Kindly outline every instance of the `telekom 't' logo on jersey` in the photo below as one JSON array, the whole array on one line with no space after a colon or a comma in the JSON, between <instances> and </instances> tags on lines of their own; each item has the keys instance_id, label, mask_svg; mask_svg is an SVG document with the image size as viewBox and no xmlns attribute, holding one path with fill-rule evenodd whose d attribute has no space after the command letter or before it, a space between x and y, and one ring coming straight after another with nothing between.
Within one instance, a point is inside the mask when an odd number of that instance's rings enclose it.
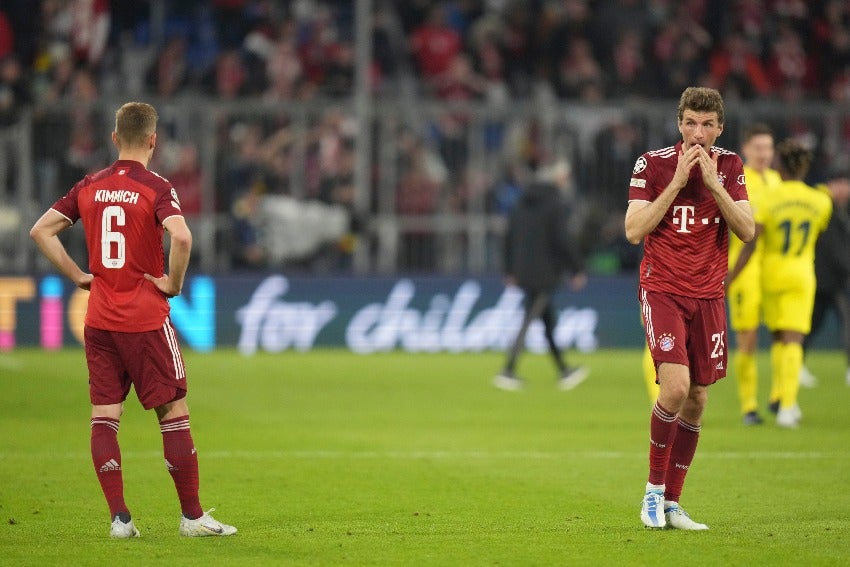
<instances>
[{"instance_id":1,"label":"telekom 't' logo on jersey","mask_svg":"<svg viewBox=\"0 0 850 567\"><path fill-rule=\"evenodd\" d=\"M688 226L694 224L694 218L695 206L674 206L673 216L674 214L673 224L680 226L676 232L685 233L690 233Z\"/></svg>"},{"instance_id":2,"label":"telekom 't' logo on jersey","mask_svg":"<svg viewBox=\"0 0 850 567\"><path fill-rule=\"evenodd\" d=\"M695 206L674 206L673 211L673 224L680 226L676 232L683 233L691 233L688 227L695 224ZM706 225L712 223L716 224L720 223L720 217L714 217L712 218L701 218L700 220L701 224Z\"/></svg>"}]
</instances>

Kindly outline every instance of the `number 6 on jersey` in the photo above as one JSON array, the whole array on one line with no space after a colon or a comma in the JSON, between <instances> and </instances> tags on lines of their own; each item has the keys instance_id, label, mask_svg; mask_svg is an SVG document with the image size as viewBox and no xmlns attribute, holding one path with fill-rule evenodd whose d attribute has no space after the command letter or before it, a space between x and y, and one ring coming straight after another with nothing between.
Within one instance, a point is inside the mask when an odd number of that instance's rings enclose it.
<instances>
[{"instance_id":1,"label":"number 6 on jersey","mask_svg":"<svg viewBox=\"0 0 850 567\"><path fill-rule=\"evenodd\" d=\"M115 269L123 267L125 263L125 236L120 232L113 230L113 219L115 226L125 226L125 213L123 207L115 205L110 205L105 208L102 215L101 248L101 257L102 265L107 268ZM115 255L113 255L113 243L115 246Z\"/></svg>"}]
</instances>

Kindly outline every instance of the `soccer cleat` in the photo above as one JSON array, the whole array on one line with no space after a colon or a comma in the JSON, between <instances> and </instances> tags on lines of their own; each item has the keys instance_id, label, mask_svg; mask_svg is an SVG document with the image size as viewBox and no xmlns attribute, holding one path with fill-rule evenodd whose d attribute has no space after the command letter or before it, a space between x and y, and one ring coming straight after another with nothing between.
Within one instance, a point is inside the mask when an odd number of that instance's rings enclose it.
<instances>
[{"instance_id":1,"label":"soccer cleat","mask_svg":"<svg viewBox=\"0 0 850 567\"><path fill-rule=\"evenodd\" d=\"M818 380L816 376L811 373L807 367L801 366L799 374L799 383L801 387L808 388L815 388L818 384Z\"/></svg>"},{"instance_id":2,"label":"soccer cleat","mask_svg":"<svg viewBox=\"0 0 850 567\"><path fill-rule=\"evenodd\" d=\"M673 529L700 531L709 529L707 525L693 521L687 512L682 509L676 502L669 501L664 503L664 515L666 519L667 526Z\"/></svg>"},{"instance_id":3,"label":"soccer cleat","mask_svg":"<svg viewBox=\"0 0 850 567\"><path fill-rule=\"evenodd\" d=\"M214 508L206 512L199 518L193 520L182 516L179 528L179 534L183 536L192 537L221 536L228 536L237 533L237 527L224 524L214 519L210 514Z\"/></svg>"},{"instance_id":4,"label":"soccer cleat","mask_svg":"<svg viewBox=\"0 0 850 567\"><path fill-rule=\"evenodd\" d=\"M761 425L764 421L762 417L755 411L751 411L744 414L743 419L743 424L746 426Z\"/></svg>"},{"instance_id":5,"label":"soccer cleat","mask_svg":"<svg viewBox=\"0 0 850 567\"><path fill-rule=\"evenodd\" d=\"M643 499L640 516L641 520L646 527L653 528L664 528L667 521L664 512L664 487L659 488L648 488Z\"/></svg>"},{"instance_id":6,"label":"soccer cleat","mask_svg":"<svg viewBox=\"0 0 850 567\"><path fill-rule=\"evenodd\" d=\"M780 402L777 398L777 400L770 401L768 405L768 409L772 414L776 415L779 410Z\"/></svg>"},{"instance_id":7,"label":"soccer cleat","mask_svg":"<svg viewBox=\"0 0 850 567\"><path fill-rule=\"evenodd\" d=\"M140 533L131 519L126 523L121 520L117 514L116 514L111 524L110 533L110 538L123 539L140 537Z\"/></svg>"},{"instance_id":8,"label":"soccer cleat","mask_svg":"<svg viewBox=\"0 0 850 567\"><path fill-rule=\"evenodd\" d=\"M570 390L574 388L584 381L589 374L589 369L583 365L579 367L571 368L567 368L562 375L558 382L559 389L564 390Z\"/></svg>"},{"instance_id":9,"label":"soccer cleat","mask_svg":"<svg viewBox=\"0 0 850 567\"><path fill-rule=\"evenodd\" d=\"M495 376L493 380L493 386L499 389L507 391L518 391L524 388L523 380L515 376L513 373L505 371Z\"/></svg>"},{"instance_id":10,"label":"soccer cleat","mask_svg":"<svg viewBox=\"0 0 850 567\"><path fill-rule=\"evenodd\" d=\"M801 417L798 405L791 408L780 408L777 414L776 423L778 427L793 429L798 428Z\"/></svg>"}]
</instances>

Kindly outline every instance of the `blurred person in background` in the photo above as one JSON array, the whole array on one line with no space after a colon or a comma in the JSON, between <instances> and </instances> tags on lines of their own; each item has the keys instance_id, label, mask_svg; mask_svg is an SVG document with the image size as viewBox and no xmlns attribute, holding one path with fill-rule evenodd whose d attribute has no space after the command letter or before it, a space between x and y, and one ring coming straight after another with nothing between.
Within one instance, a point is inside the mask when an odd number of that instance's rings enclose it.
<instances>
[{"instance_id":1,"label":"blurred person in background","mask_svg":"<svg viewBox=\"0 0 850 567\"><path fill-rule=\"evenodd\" d=\"M10 201L15 193L14 186L14 176L21 134L20 130L23 114L31 102L30 84L16 55L11 54L0 60L0 204L5 200Z\"/></svg>"},{"instance_id":2,"label":"blurred person in background","mask_svg":"<svg viewBox=\"0 0 850 567\"><path fill-rule=\"evenodd\" d=\"M202 185L203 177L199 160L199 153L195 144L191 142L182 143L175 140L165 140L163 147L166 151L160 152L159 160L155 159L152 163L157 170L161 170L173 185L180 188L180 202L183 215L190 224L196 220L203 210L203 196Z\"/></svg>"},{"instance_id":3,"label":"blurred person in background","mask_svg":"<svg viewBox=\"0 0 850 567\"><path fill-rule=\"evenodd\" d=\"M555 62L554 77L554 86L556 94L561 98L576 99L585 102L603 101L605 97L605 75L602 67L594 55L590 41L586 37L578 36L570 39L567 50L562 58Z\"/></svg>"},{"instance_id":4,"label":"blurred person in background","mask_svg":"<svg viewBox=\"0 0 850 567\"><path fill-rule=\"evenodd\" d=\"M757 243L745 268L736 267L745 243L730 233L729 248L729 265L730 275L727 279L727 294L731 328L735 331L737 347L733 362L737 381L739 398L744 425L757 425L764 422L758 412L757 391L758 379L757 356L758 329L761 318L761 285L762 245ZM782 182L779 172L771 168L774 156L774 138L771 128L761 123L754 123L744 130L741 150L744 161L744 172L749 198L753 207L757 207L763 195ZM774 400L779 398L778 384L772 383L770 399Z\"/></svg>"},{"instance_id":5,"label":"blurred person in background","mask_svg":"<svg viewBox=\"0 0 850 567\"><path fill-rule=\"evenodd\" d=\"M0 60L2 60L13 53L15 42L15 38L14 29L11 21L1 6L0 9Z\"/></svg>"},{"instance_id":6,"label":"blurred person in background","mask_svg":"<svg viewBox=\"0 0 850 567\"><path fill-rule=\"evenodd\" d=\"M72 51L76 62L97 73L106 52L111 20L111 10L109 0L72 0L72 21L70 37Z\"/></svg>"},{"instance_id":7,"label":"blurred person in background","mask_svg":"<svg viewBox=\"0 0 850 567\"><path fill-rule=\"evenodd\" d=\"M21 194L18 188L21 182L23 163L20 142L24 133L25 124L23 119L31 101L29 85L17 56L12 53L0 59L0 271L5 271L7 262L12 259L18 246L16 236L21 225L22 212L17 205Z\"/></svg>"},{"instance_id":8,"label":"blurred person in background","mask_svg":"<svg viewBox=\"0 0 850 567\"><path fill-rule=\"evenodd\" d=\"M401 150L399 168L400 174L395 191L395 212L399 215L413 220L417 217L435 217L440 209L441 195L446 184L448 172L440 157L419 138L415 136L404 136L398 141ZM418 272L425 272L437 269L438 261L437 235L428 226L413 226L408 229L400 236L399 267L403 270Z\"/></svg>"},{"instance_id":9,"label":"blurred person in background","mask_svg":"<svg viewBox=\"0 0 850 567\"><path fill-rule=\"evenodd\" d=\"M783 102L794 103L811 96L820 81L819 68L813 55L807 52L801 34L785 22L780 27L771 45L771 52L766 68L768 77L771 82L773 90Z\"/></svg>"},{"instance_id":10,"label":"blurred person in background","mask_svg":"<svg viewBox=\"0 0 850 567\"><path fill-rule=\"evenodd\" d=\"M242 59L240 52L236 50L226 50L219 53L213 66L208 72L203 79L208 94L224 101L236 100L245 95L248 87L248 71Z\"/></svg>"},{"instance_id":11,"label":"blurred person in background","mask_svg":"<svg viewBox=\"0 0 850 567\"><path fill-rule=\"evenodd\" d=\"M847 360L847 369L845 373L845 383L850 387L850 212L848 208L850 201L850 177L842 174L827 181L824 186L818 186L831 195L833 203L833 214L827 227L818 240L815 253L816 290L812 316L811 330L804 340L804 355L810 344L811 339L823 326L827 314L831 310L836 314L839 325L842 330L842 344ZM818 381L804 365L801 370L800 382L802 386L814 386Z\"/></svg>"},{"instance_id":12,"label":"blurred person in background","mask_svg":"<svg viewBox=\"0 0 850 567\"><path fill-rule=\"evenodd\" d=\"M427 83L449 70L453 60L462 50L463 39L457 31L448 25L445 12L446 8L441 3L433 6L429 10L427 20L414 29L410 38L410 47L418 70Z\"/></svg>"},{"instance_id":13,"label":"blurred person in background","mask_svg":"<svg viewBox=\"0 0 850 567\"><path fill-rule=\"evenodd\" d=\"M805 184L803 180L808 173L813 157L812 152L790 138L777 146L778 168L783 182L763 194L755 209L756 238L746 244L741 252L741 260L735 267L745 268L759 241L763 241L763 255L761 279L764 320L773 337L770 355L773 382L778 384L779 398L771 401L771 409L777 412L776 425L785 428L797 428L803 416L798 404L799 377L803 362L803 338L810 333L816 286L815 275L815 248L818 237L828 224L832 211L832 201L828 195ZM734 269L728 276L733 283L738 273Z\"/></svg>"},{"instance_id":14,"label":"blurred person in background","mask_svg":"<svg viewBox=\"0 0 850 567\"><path fill-rule=\"evenodd\" d=\"M190 65L187 55L187 39L180 35L175 35L166 40L166 41L149 66L145 74L145 84L147 88L161 98L166 99L176 96L189 84L190 76Z\"/></svg>"},{"instance_id":15,"label":"blurred person in background","mask_svg":"<svg viewBox=\"0 0 850 567\"><path fill-rule=\"evenodd\" d=\"M558 370L558 387L564 390L571 390L585 380L589 372L589 368L568 366L554 336L558 316L553 299L562 282L564 271L568 270L572 274L570 285L573 290L581 289L587 281L576 244L570 234L567 210L559 187L570 174L566 162L558 162L540 171L537 179L523 192L510 215L505 239L504 256L505 283L509 286L518 286L524 293L524 316L507 358L504 368L493 380L494 387L509 391L515 391L524 388L523 380L515 375L518 358L524 349L527 331L532 322L539 319L543 322L545 336L549 350Z\"/></svg>"},{"instance_id":16,"label":"blurred person in background","mask_svg":"<svg viewBox=\"0 0 850 567\"><path fill-rule=\"evenodd\" d=\"M103 131L105 121L100 108L96 103L100 100L100 92L94 74L87 69L82 68L75 71L72 77L68 97L73 103L70 108L68 137L63 172L60 182L62 187L67 187L83 176L106 165L109 159L108 149L98 134Z\"/></svg>"},{"instance_id":17,"label":"blurred person in background","mask_svg":"<svg viewBox=\"0 0 850 567\"><path fill-rule=\"evenodd\" d=\"M745 99L746 100L769 95L773 90L766 70L758 55L744 35L738 32L732 32L723 38L720 47L716 49L709 59L709 74L712 84L717 88L728 94L727 98Z\"/></svg>"}]
</instances>

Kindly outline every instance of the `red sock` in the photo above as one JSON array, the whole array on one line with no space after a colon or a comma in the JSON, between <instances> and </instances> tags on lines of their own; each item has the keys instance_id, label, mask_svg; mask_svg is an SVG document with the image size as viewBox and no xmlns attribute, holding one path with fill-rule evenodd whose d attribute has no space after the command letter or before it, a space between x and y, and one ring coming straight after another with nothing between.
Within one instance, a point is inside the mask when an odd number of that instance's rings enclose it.
<instances>
[{"instance_id":1,"label":"red sock","mask_svg":"<svg viewBox=\"0 0 850 567\"><path fill-rule=\"evenodd\" d=\"M163 447L166 466L173 479L181 506L182 514L191 519L196 519L204 514L199 501L199 480L197 456L190 431L189 416L185 415L177 418L161 421L160 426L163 438Z\"/></svg>"},{"instance_id":2,"label":"red sock","mask_svg":"<svg viewBox=\"0 0 850 567\"><path fill-rule=\"evenodd\" d=\"M677 420L676 415L669 413L657 401L652 410L650 426L649 473L648 483L659 485L664 484L671 450L671 446L675 437Z\"/></svg>"},{"instance_id":3,"label":"red sock","mask_svg":"<svg viewBox=\"0 0 850 567\"><path fill-rule=\"evenodd\" d=\"M119 420L105 417L96 417L91 419L91 454L95 471L110 510L110 517L114 517L119 512L129 512L124 500L120 450L117 438L119 426Z\"/></svg>"},{"instance_id":4,"label":"red sock","mask_svg":"<svg viewBox=\"0 0 850 567\"><path fill-rule=\"evenodd\" d=\"M665 485L665 500L678 502L680 497L687 472L694 456L698 441L701 427L698 425L694 425L679 419L678 424L678 431L674 440L670 456L670 466L667 473Z\"/></svg>"}]
</instances>

